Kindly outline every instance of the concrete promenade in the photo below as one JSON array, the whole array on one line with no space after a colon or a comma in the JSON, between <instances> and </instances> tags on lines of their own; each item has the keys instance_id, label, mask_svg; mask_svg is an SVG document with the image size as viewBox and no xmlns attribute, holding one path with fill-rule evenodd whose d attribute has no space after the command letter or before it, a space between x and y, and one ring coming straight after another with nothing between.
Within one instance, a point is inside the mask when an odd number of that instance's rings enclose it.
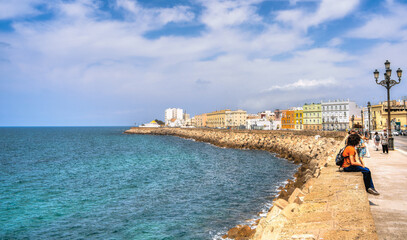
<instances>
[{"instance_id":1,"label":"concrete promenade","mask_svg":"<svg viewBox=\"0 0 407 240\"><path fill-rule=\"evenodd\" d=\"M378 196L368 195L372 214L375 222L378 238L381 240L402 240L407 239L407 152L401 150L401 146L396 144L396 151L390 151L389 154L383 154L381 148L376 152L373 144L369 144L370 158L365 158L365 164L372 171L372 175L375 186L375 188L382 194ZM406 137L396 137L395 141L401 140L404 141ZM398 147L401 151L397 151Z\"/></svg>"}]
</instances>

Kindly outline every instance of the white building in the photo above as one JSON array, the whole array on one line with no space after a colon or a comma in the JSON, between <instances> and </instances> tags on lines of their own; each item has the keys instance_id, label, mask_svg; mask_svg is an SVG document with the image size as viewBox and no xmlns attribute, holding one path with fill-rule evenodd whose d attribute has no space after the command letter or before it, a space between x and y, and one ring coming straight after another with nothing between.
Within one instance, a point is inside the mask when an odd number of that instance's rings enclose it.
<instances>
[{"instance_id":1,"label":"white building","mask_svg":"<svg viewBox=\"0 0 407 240\"><path fill-rule=\"evenodd\" d=\"M247 121L246 128L252 130L272 130L272 123L268 120L265 118L261 118L263 119L247 119Z\"/></svg>"},{"instance_id":2,"label":"white building","mask_svg":"<svg viewBox=\"0 0 407 240\"><path fill-rule=\"evenodd\" d=\"M361 108L358 107L355 102L353 102L349 100L332 100L334 101L329 100L328 102L321 101L322 119L322 130L339 130L344 131L348 129L351 116L360 117L361 113Z\"/></svg>"},{"instance_id":3,"label":"white building","mask_svg":"<svg viewBox=\"0 0 407 240\"><path fill-rule=\"evenodd\" d=\"M154 120L149 123L143 124L138 127L152 128L156 128L161 126Z\"/></svg>"},{"instance_id":4,"label":"white building","mask_svg":"<svg viewBox=\"0 0 407 240\"><path fill-rule=\"evenodd\" d=\"M184 122L184 111L183 109L175 108L169 108L165 110L165 125L168 126L173 126L175 122L177 125L177 126L176 127L180 127Z\"/></svg>"},{"instance_id":5,"label":"white building","mask_svg":"<svg viewBox=\"0 0 407 240\"><path fill-rule=\"evenodd\" d=\"M167 125L166 123L166 126L171 127L180 127L184 126L184 122L183 119L178 119L172 118L168 123Z\"/></svg>"},{"instance_id":6,"label":"white building","mask_svg":"<svg viewBox=\"0 0 407 240\"><path fill-rule=\"evenodd\" d=\"M281 119L277 119L279 120L272 120L271 123L272 124L271 127L272 129L270 130L281 130Z\"/></svg>"}]
</instances>

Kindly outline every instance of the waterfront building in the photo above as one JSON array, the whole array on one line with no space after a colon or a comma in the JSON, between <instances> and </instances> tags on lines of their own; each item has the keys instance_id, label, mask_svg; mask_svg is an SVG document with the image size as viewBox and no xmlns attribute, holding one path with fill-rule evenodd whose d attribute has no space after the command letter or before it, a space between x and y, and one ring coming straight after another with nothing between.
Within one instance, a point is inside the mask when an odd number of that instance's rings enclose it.
<instances>
[{"instance_id":1,"label":"waterfront building","mask_svg":"<svg viewBox=\"0 0 407 240\"><path fill-rule=\"evenodd\" d=\"M304 104L303 107L303 129L306 130L322 130L322 121L321 104L317 104L313 103L311 104Z\"/></svg>"},{"instance_id":2,"label":"waterfront building","mask_svg":"<svg viewBox=\"0 0 407 240\"><path fill-rule=\"evenodd\" d=\"M195 124L194 126L198 128L206 127L207 123L207 114L205 113L203 114L197 115L193 118L195 118Z\"/></svg>"},{"instance_id":3,"label":"waterfront building","mask_svg":"<svg viewBox=\"0 0 407 240\"><path fill-rule=\"evenodd\" d=\"M407 110L405 101L401 101L392 100L390 103L390 110L391 128L394 130L407 130ZM371 119L372 123L371 127L372 131L381 131L387 128L387 121L388 117L387 112L388 107L387 106L387 101L381 102L379 104L371 106Z\"/></svg>"},{"instance_id":4,"label":"waterfront building","mask_svg":"<svg viewBox=\"0 0 407 240\"><path fill-rule=\"evenodd\" d=\"M272 130L272 124L269 120L265 118L260 118L262 119L256 118L258 119L247 119L247 121L246 128L252 130Z\"/></svg>"},{"instance_id":5,"label":"waterfront building","mask_svg":"<svg viewBox=\"0 0 407 240\"><path fill-rule=\"evenodd\" d=\"M184 125L184 121L181 119L172 118L166 125L166 126L171 127L182 127Z\"/></svg>"},{"instance_id":6,"label":"waterfront building","mask_svg":"<svg viewBox=\"0 0 407 240\"><path fill-rule=\"evenodd\" d=\"M184 110L179 108L169 108L165 110L165 125L168 126L174 126L174 123L178 124L174 127L180 127L184 122Z\"/></svg>"},{"instance_id":7,"label":"waterfront building","mask_svg":"<svg viewBox=\"0 0 407 240\"><path fill-rule=\"evenodd\" d=\"M361 108L358 107L355 102L353 102L349 100L330 100L326 102L322 101L321 103L322 113L322 129L327 131L328 130L334 130L345 131L350 128L351 124L350 121L352 116L355 116L355 118L360 117L361 113Z\"/></svg>"},{"instance_id":8,"label":"waterfront building","mask_svg":"<svg viewBox=\"0 0 407 240\"><path fill-rule=\"evenodd\" d=\"M298 130L303 130L303 108L301 107L296 107L298 108L293 108L294 112L295 118L294 116L295 128L293 129Z\"/></svg>"},{"instance_id":9,"label":"waterfront building","mask_svg":"<svg viewBox=\"0 0 407 240\"><path fill-rule=\"evenodd\" d=\"M230 111L230 109L225 109L227 110L222 110L216 111L209 113L207 113L207 127L212 128L225 128L226 126L226 111Z\"/></svg>"},{"instance_id":10,"label":"waterfront building","mask_svg":"<svg viewBox=\"0 0 407 240\"><path fill-rule=\"evenodd\" d=\"M247 119L261 119L261 117L257 114L247 114Z\"/></svg>"},{"instance_id":11,"label":"waterfront building","mask_svg":"<svg viewBox=\"0 0 407 240\"><path fill-rule=\"evenodd\" d=\"M281 128L284 130L291 130L295 129L295 117L294 110L282 110L281 124Z\"/></svg>"},{"instance_id":12,"label":"waterfront building","mask_svg":"<svg viewBox=\"0 0 407 240\"><path fill-rule=\"evenodd\" d=\"M140 125L139 127L151 128L155 128L162 127L154 120L150 122L145 124Z\"/></svg>"},{"instance_id":13,"label":"waterfront building","mask_svg":"<svg viewBox=\"0 0 407 240\"><path fill-rule=\"evenodd\" d=\"M185 126L188 127L196 127L195 117L191 117L193 118L187 118L185 121Z\"/></svg>"},{"instance_id":14,"label":"waterfront building","mask_svg":"<svg viewBox=\"0 0 407 240\"><path fill-rule=\"evenodd\" d=\"M268 120L274 120L276 119L275 114L275 113L270 110L266 110L257 114L259 117L260 118L264 118Z\"/></svg>"},{"instance_id":15,"label":"waterfront building","mask_svg":"<svg viewBox=\"0 0 407 240\"><path fill-rule=\"evenodd\" d=\"M352 116L349 122L348 129L354 129L359 130L357 129L361 130L362 128L362 119L360 114L360 112L358 116L354 116L353 121L352 120Z\"/></svg>"},{"instance_id":16,"label":"waterfront building","mask_svg":"<svg viewBox=\"0 0 407 240\"><path fill-rule=\"evenodd\" d=\"M280 121L281 121L282 112L278 109L277 108L274 112L275 120Z\"/></svg>"},{"instance_id":17,"label":"waterfront building","mask_svg":"<svg viewBox=\"0 0 407 240\"><path fill-rule=\"evenodd\" d=\"M231 111L233 110L229 110L225 111L225 127L228 128L245 128L246 124L247 116L247 112L243 110L239 110Z\"/></svg>"},{"instance_id":18,"label":"waterfront building","mask_svg":"<svg viewBox=\"0 0 407 240\"><path fill-rule=\"evenodd\" d=\"M272 130L281 130L281 120L273 120L271 121L272 125Z\"/></svg>"}]
</instances>

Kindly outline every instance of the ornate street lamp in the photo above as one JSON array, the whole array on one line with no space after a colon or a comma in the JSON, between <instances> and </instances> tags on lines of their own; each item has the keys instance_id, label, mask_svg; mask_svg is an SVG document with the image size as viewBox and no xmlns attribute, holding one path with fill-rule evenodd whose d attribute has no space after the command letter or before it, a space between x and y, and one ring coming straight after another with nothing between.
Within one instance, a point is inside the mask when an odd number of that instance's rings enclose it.
<instances>
[{"instance_id":1,"label":"ornate street lamp","mask_svg":"<svg viewBox=\"0 0 407 240\"><path fill-rule=\"evenodd\" d=\"M368 110L368 125L369 139L371 139L371 132L370 123L371 125L370 120L370 111L371 105L370 100L367 104Z\"/></svg>"},{"instance_id":2,"label":"ornate street lamp","mask_svg":"<svg viewBox=\"0 0 407 240\"><path fill-rule=\"evenodd\" d=\"M362 134L364 134L364 118L363 113L363 109L362 107L361 114L361 120L362 130Z\"/></svg>"},{"instance_id":3,"label":"ornate street lamp","mask_svg":"<svg viewBox=\"0 0 407 240\"><path fill-rule=\"evenodd\" d=\"M402 71L399 67L397 71L397 73L398 81L392 80L391 79L391 73L392 71L390 67L390 63L387 59L385 63L385 68L384 79L379 82L378 81L379 76L379 72L377 69L372 73L374 73L374 77L377 84L382 86L386 88L387 90L387 114L388 112L387 124L389 140L389 148L390 150L394 150L394 144L391 132L391 128L390 109L390 91L391 87L400 83L402 75Z\"/></svg>"}]
</instances>

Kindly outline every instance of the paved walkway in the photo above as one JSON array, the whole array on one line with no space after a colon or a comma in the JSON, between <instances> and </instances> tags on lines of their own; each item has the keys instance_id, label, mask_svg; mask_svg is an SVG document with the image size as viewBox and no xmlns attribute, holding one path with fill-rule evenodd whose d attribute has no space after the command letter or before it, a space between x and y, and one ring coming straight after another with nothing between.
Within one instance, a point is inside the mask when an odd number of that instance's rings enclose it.
<instances>
[{"instance_id":1,"label":"paved walkway","mask_svg":"<svg viewBox=\"0 0 407 240\"><path fill-rule=\"evenodd\" d=\"M381 196L374 196L369 194L368 198L370 202L372 215L374 219L379 240L403 240L407 239L407 154L403 151L390 151L389 154L383 154L380 148L376 152L374 147L370 145L369 149L371 156L370 158L365 158L365 162L372 172L373 181L376 189L380 192Z\"/></svg>"}]
</instances>

